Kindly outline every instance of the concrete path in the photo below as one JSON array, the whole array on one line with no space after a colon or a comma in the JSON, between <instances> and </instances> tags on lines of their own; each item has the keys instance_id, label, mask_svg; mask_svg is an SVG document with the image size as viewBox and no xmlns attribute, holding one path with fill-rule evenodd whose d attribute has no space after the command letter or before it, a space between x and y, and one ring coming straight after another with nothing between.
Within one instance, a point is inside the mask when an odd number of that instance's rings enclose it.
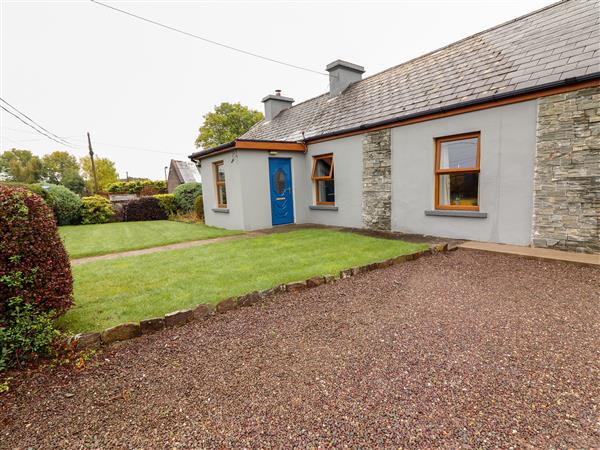
<instances>
[{"instance_id":1,"label":"concrete path","mask_svg":"<svg viewBox=\"0 0 600 450\"><path fill-rule=\"evenodd\" d=\"M71 265L79 265L97 261L118 259L123 257L136 256L160 252L189 248L207 245L219 242L229 241L256 237L261 235L265 235L265 233L258 231L254 231L243 234L230 236L219 237L200 240L190 241L149 248L108 254L103 255L84 257L70 260Z\"/></svg>"},{"instance_id":2,"label":"concrete path","mask_svg":"<svg viewBox=\"0 0 600 450\"><path fill-rule=\"evenodd\" d=\"M577 253L558 250L503 244L499 244L484 242L469 241L458 245L459 248L470 250L476 250L504 254L515 255L533 259L561 261L585 265L600 266L600 254L591 254Z\"/></svg>"}]
</instances>

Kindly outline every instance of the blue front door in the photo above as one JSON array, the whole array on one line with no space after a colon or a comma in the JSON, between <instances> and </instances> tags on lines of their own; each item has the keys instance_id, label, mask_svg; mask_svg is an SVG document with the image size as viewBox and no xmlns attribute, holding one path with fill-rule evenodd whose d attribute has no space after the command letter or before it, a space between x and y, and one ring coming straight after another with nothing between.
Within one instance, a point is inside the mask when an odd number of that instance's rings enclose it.
<instances>
[{"instance_id":1,"label":"blue front door","mask_svg":"<svg viewBox=\"0 0 600 450\"><path fill-rule=\"evenodd\" d=\"M293 195L292 190L291 160L287 158L269 158L269 167L270 189L271 201L272 225L278 225L294 223Z\"/></svg>"}]
</instances>

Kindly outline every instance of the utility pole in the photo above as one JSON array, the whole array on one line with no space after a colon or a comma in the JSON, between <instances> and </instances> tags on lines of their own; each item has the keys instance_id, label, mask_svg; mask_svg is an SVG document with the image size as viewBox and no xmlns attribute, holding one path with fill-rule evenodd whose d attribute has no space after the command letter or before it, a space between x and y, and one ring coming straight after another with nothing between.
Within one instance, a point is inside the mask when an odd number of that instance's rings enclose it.
<instances>
[{"instance_id":1,"label":"utility pole","mask_svg":"<svg viewBox=\"0 0 600 450\"><path fill-rule=\"evenodd\" d=\"M87 132L89 151L91 162L91 164L93 175L95 192L93 193L97 194L99 190L98 187L97 177L94 160L94 153L92 147L91 141L90 134L91 133Z\"/></svg>"}]
</instances>

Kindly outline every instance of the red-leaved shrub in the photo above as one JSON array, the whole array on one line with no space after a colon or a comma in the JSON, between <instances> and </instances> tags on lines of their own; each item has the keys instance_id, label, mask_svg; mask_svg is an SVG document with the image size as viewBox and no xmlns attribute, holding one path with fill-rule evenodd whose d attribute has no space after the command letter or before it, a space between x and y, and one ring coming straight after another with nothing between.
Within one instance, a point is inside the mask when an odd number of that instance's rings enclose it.
<instances>
[{"instance_id":1,"label":"red-leaved shrub","mask_svg":"<svg viewBox=\"0 0 600 450\"><path fill-rule=\"evenodd\" d=\"M125 221L138 221L159 220L163 220L167 219L167 215L161 206L159 200L154 197L142 197L131 201L130 201L123 206L123 217Z\"/></svg>"},{"instance_id":2,"label":"red-leaved shrub","mask_svg":"<svg viewBox=\"0 0 600 450\"><path fill-rule=\"evenodd\" d=\"M58 314L62 313L71 306L73 282L68 255L58 234L57 226L52 212L40 196L24 188L4 186L0 185L0 323L7 312L9 300L19 297L26 304L31 304L41 312L53 310Z\"/></svg>"}]
</instances>

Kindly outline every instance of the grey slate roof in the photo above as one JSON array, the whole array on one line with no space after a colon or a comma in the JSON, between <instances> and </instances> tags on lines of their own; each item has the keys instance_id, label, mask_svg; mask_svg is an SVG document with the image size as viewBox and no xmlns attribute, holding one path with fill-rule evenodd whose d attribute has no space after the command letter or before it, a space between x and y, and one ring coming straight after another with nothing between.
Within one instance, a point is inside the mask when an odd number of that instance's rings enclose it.
<instances>
[{"instance_id":1,"label":"grey slate roof","mask_svg":"<svg viewBox=\"0 0 600 450\"><path fill-rule=\"evenodd\" d=\"M272 120L259 122L239 139L258 140L296 141L308 139L391 120L406 118L459 104L479 101L496 96L516 95L524 90L542 89L557 82L567 82L600 76L600 0L567 0L547 7L477 34L435 51L379 73L351 85L341 94L331 99L327 93L306 101L282 112Z\"/></svg>"},{"instance_id":2,"label":"grey slate roof","mask_svg":"<svg viewBox=\"0 0 600 450\"><path fill-rule=\"evenodd\" d=\"M200 182L201 178L198 170L195 164L189 161L185 161L171 160L172 167L174 167L179 179L181 183L194 182Z\"/></svg>"}]
</instances>

